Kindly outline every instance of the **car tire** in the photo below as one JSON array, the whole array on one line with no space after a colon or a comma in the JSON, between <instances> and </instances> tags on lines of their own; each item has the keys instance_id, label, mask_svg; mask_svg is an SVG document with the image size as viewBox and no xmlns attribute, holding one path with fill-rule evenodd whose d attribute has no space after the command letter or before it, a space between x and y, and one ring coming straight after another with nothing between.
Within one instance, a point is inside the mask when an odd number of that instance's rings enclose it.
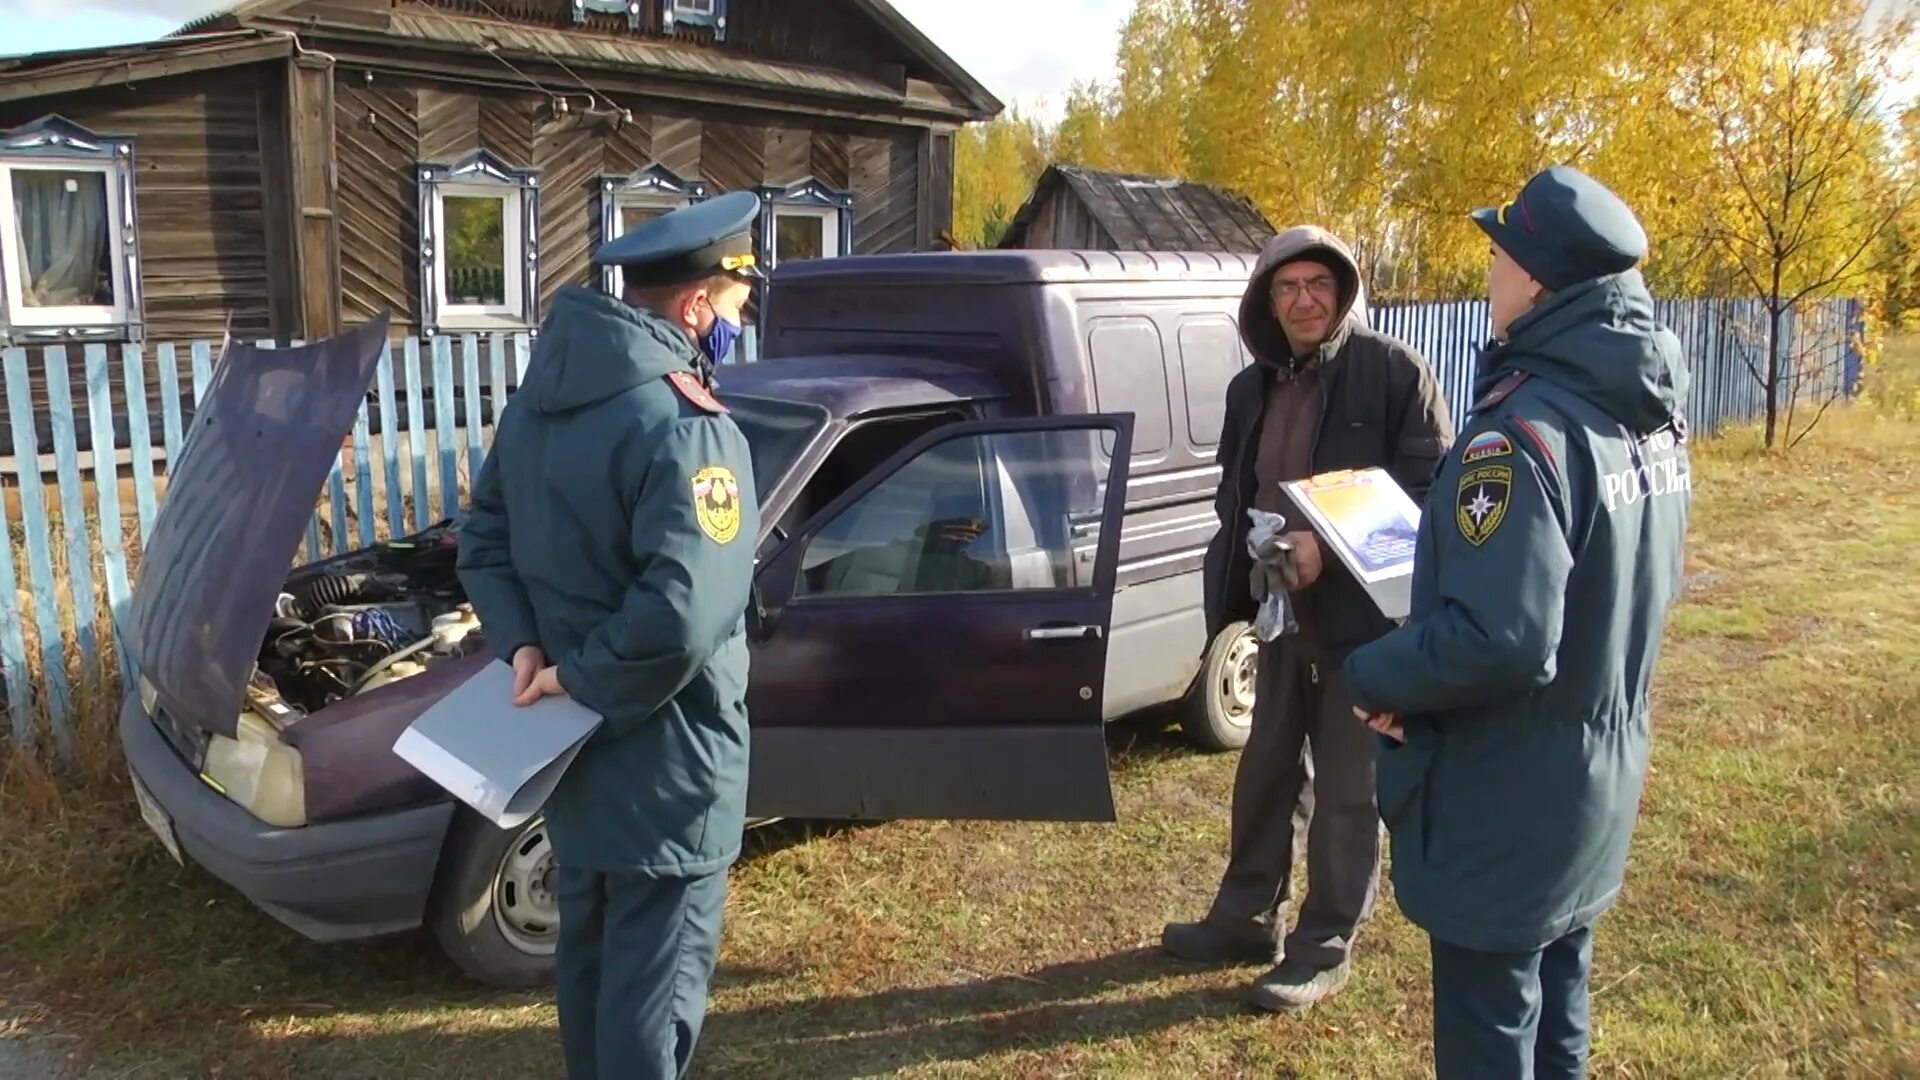
<instances>
[{"instance_id":1,"label":"car tire","mask_svg":"<svg viewBox=\"0 0 1920 1080\"><path fill-rule=\"evenodd\" d=\"M486 985L503 989L525 989L549 985L553 980L558 917L554 862L544 816L538 815L516 828L504 830L471 810L462 806L449 832L427 912L428 927L439 948L465 974Z\"/></svg>"},{"instance_id":2,"label":"car tire","mask_svg":"<svg viewBox=\"0 0 1920 1080\"><path fill-rule=\"evenodd\" d=\"M1210 644L1198 679L1182 711L1181 725L1189 740L1206 751L1223 752L1243 748L1250 733L1257 671L1258 643L1250 623L1236 622L1225 628Z\"/></svg>"}]
</instances>

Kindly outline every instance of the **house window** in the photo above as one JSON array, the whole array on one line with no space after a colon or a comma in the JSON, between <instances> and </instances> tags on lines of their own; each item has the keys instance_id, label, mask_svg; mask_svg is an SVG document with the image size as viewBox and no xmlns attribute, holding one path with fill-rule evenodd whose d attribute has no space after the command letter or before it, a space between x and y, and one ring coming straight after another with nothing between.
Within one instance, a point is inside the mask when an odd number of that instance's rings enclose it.
<instances>
[{"instance_id":1,"label":"house window","mask_svg":"<svg viewBox=\"0 0 1920 1080\"><path fill-rule=\"evenodd\" d=\"M596 211L598 218L596 234L599 244L604 244L673 209L704 200L709 194L708 184L700 180L681 177L663 165L654 163L628 176L606 176L599 179L600 200ZM605 266L602 270L602 287L611 294L618 294L620 287L617 269Z\"/></svg>"},{"instance_id":2,"label":"house window","mask_svg":"<svg viewBox=\"0 0 1920 1080\"><path fill-rule=\"evenodd\" d=\"M716 41L724 41L727 27L727 0L663 0L663 28L670 33L680 25L711 27Z\"/></svg>"},{"instance_id":3,"label":"house window","mask_svg":"<svg viewBox=\"0 0 1920 1080\"><path fill-rule=\"evenodd\" d=\"M641 23L641 5L639 0L573 0L571 4L573 19L576 24L586 24L588 12L613 15L626 14L630 30L639 30Z\"/></svg>"},{"instance_id":4,"label":"house window","mask_svg":"<svg viewBox=\"0 0 1920 1080\"><path fill-rule=\"evenodd\" d=\"M828 188L810 179L787 188L760 190L764 208L761 218L761 248L771 268L784 262L836 257L851 253L852 197L849 193Z\"/></svg>"},{"instance_id":5,"label":"house window","mask_svg":"<svg viewBox=\"0 0 1920 1080\"><path fill-rule=\"evenodd\" d=\"M429 337L444 331L533 328L538 322L537 259L538 181L533 169L515 169L485 150L451 166L421 165L421 335Z\"/></svg>"},{"instance_id":6,"label":"house window","mask_svg":"<svg viewBox=\"0 0 1920 1080\"><path fill-rule=\"evenodd\" d=\"M142 327L132 148L130 139L100 136L53 115L0 135L0 344L141 340Z\"/></svg>"}]
</instances>

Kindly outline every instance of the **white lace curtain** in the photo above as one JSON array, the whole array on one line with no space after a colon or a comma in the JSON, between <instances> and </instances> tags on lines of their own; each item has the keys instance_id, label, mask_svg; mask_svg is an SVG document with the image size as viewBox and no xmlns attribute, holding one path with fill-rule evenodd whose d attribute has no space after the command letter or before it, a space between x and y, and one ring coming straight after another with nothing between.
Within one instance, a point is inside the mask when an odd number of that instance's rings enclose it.
<instances>
[{"instance_id":1,"label":"white lace curtain","mask_svg":"<svg viewBox=\"0 0 1920 1080\"><path fill-rule=\"evenodd\" d=\"M15 168L11 176L23 300L28 307L54 307L112 305L112 297L106 176L100 173Z\"/></svg>"}]
</instances>

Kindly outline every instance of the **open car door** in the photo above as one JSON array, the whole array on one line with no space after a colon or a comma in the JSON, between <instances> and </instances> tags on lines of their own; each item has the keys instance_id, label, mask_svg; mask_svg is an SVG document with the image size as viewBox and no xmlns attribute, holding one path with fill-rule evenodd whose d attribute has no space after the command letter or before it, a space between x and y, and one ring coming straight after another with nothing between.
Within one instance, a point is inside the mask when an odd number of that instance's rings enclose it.
<instances>
[{"instance_id":1,"label":"open car door","mask_svg":"<svg viewBox=\"0 0 1920 1080\"><path fill-rule=\"evenodd\" d=\"M1101 699L1132 431L1130 414L962 422L931 431L844 492L767 555L757 576L749 702L752 758L747 813L754 817L841 819L963 818L1078 821L1114 820Z\"/></svg>"}]
</instances>

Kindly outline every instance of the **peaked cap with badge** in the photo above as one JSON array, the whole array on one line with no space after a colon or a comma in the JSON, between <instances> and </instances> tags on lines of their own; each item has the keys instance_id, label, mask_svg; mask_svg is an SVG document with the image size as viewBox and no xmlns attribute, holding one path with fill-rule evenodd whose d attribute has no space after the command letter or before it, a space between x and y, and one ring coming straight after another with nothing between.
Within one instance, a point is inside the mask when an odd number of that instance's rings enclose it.
<instances>
[{"instance_id":1,"label":"peaked cap with badge","mask_svg":"<svg viewBox=\"0 0 1920 1080\"><path fill-rule=\"evenodd\" d=\"M765 278L755 257L752 226L760 210L760 200L750 192L736 191L674 210L651 219L599 247L591 258L594 265L618 267L625 286L646 287L678 285L718 273L729 273L751 281Z\"/></svg>"}]
</instances>

